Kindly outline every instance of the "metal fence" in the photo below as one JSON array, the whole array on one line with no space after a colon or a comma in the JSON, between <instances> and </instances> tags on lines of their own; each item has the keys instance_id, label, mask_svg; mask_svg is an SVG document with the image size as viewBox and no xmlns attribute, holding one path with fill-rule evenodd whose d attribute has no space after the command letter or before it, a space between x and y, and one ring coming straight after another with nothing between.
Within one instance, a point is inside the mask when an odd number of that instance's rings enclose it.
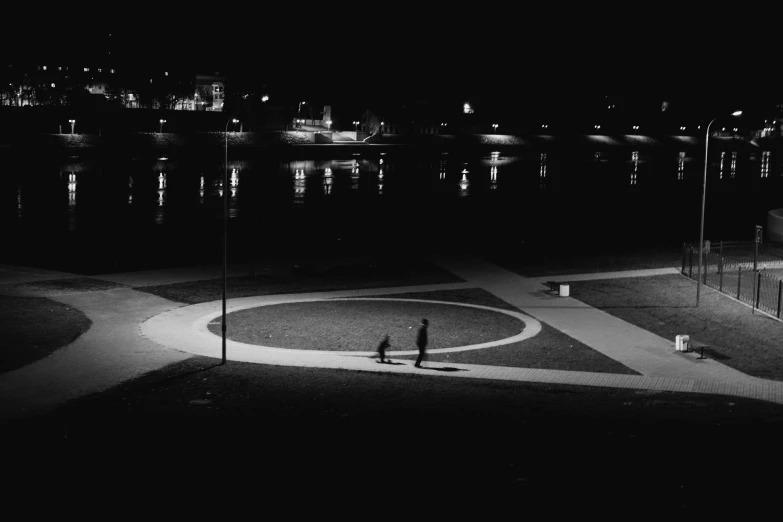
<instances>
[{"instance_id":1,"label":"metal fence","mask_svg":"<svg viewBox=\"0 0 783 522\"><path fill-rule=\"evenodd\" d=\"M701 269L702 283L749 304L755 309L762 310L778 318L783 319L783 278L768 272L767 268L783 267L783 256L777 258L777 252L783 252L779 244L768 244L757 252L754 243L742 244L734 242L727 249L725 242L722 249L705 248ZM698 247L691 244L683 245L682 274L694 279L698 276ZM763 258L760 252L764 252Z\"/></svg>"}]
</instances>

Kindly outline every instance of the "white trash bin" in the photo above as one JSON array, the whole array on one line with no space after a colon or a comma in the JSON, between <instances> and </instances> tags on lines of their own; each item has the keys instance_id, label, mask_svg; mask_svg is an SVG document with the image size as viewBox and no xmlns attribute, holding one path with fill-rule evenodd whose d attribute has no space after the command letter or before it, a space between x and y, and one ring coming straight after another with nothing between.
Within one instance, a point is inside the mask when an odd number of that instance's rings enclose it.
<instances>
[{"instance_id":1,"label":"white trash bin","mask_svg":"<svg viewBox=\"0 0 783 522\"><path fill-rule=\"evenodd\" d=\"M676 344L676 350L678 351L687 352L689 349L689 335L677 335L675 340Z\"/></svg>"},{"instance_id":2,"label":"white trash bin","mask_svg":"<svg viewBox=\"0 0 783 522\"><path fill-rule=\"evenodd\" d=\"M559 296L566 297L570 295L570 285L566 284L560 284L559 287Z\"/></svg>"}]
</instances>

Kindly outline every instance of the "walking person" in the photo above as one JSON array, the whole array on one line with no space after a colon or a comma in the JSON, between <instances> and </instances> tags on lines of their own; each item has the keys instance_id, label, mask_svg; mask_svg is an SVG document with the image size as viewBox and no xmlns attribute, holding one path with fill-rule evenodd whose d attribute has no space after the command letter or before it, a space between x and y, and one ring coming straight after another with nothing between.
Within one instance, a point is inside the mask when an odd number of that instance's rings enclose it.
<instances>
[{"instance_id":1,"label":"walking person","mask_svg":"<svg viewBox=\"0 0 783 522\"><path fill-rule=\"evenodd\" d=\"M386 349L390 347L389 335L386 335L384 339L381 342L378 347L378 353L380 357L380 363L391 362L385 355Z\"/></svg>"},{"instance_id":2,"label":"walking person","mask_svg":"<svg viewBox=\"0 0 783 522\"><path fill-rule=\"evenodd\" d=\"M419 351L418 357L414 366L418 368L422 368L421 363L425 357L426 349L428 342L428 335L427 331L428 325L428 320L426 319L422 319L418 334L417 340L417 344Z\"/></svg>"}]
</instances>

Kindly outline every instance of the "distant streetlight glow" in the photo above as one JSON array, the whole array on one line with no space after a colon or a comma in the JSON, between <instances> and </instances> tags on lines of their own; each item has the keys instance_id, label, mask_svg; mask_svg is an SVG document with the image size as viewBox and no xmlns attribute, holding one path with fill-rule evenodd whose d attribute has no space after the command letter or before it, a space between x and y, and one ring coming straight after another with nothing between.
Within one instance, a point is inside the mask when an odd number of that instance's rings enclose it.
<instances>
[{"instance_id":1,"label":"distant streetlight glow","mask_svg":"<svg viewBox=\"0 0 783 522\"><path fill-rule=\"evenodd\" d=\"M159 119L160 127L159 133L162 133L163 125L167 121L164 119Z\"/></svg>"},{"instance_id":2,"label":"distant streetlight glow","mask_svg":"<svg viewBox=\"0 0 783 522\"><path fill-rule=\"evenodd\" d=\"M267 95L263 95L265 96L262 96L261 101L263 102L267 102L269 98Z\"/></svg>"},{"instance_id":3,"label":"distant streetlight glow","mask_svg":"<svg viewBox=\"0 0 783 522\"><path fill-rule=\"evenodd\" d=\"M358 131L358 126L360 122L358 121L353 121L353 123L355 127L355 131Z\"/></svg>"},{"instance_id":4,"label":"distant streetlight glow","mask_svg":"<svg viewBox=\"0 0 783 522\"><path fill-rule=\"evenodd\" d=\"M71 125L71 134L74 134L75 121L77 121L74 119L70 119L68 120Z\"/></svg>"},{"instance_id":5,"label":"distant streetlight glow","mask_svg":"<svg viewBox=\"0 0 783 522\"><path fill-rule=\"evenodd\" d=\"M492 124L493 129L493 133L496 133L496 130L498 126L498 124Z\"/></svg>"}]
</instances>

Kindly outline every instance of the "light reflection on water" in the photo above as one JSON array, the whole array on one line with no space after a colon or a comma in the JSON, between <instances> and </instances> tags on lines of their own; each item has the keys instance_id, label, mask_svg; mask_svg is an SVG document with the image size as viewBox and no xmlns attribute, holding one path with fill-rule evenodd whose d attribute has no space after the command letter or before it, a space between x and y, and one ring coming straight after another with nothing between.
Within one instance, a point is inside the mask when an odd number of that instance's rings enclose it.
<instances>
[{"instance_id":1,"label":"light reflection on water","mask_svg":"<svg viewBox=\"0 0 783 522\"><path fill-rule=\"evenodd\" d=\"M437 154L425 160L412 161L403 154L328 160L314 159L282 161L276 172L253 161L236 162L229 165L229 218L238 218L257 203L260 194L268 189L275 191L274 201L287 200L292 207L310 206L307 181L311 179L312 203L316 204L321 194L341 203L349 192L365 198L388 193L394 202L422 189L412 176L431 176L433 190L461 198L479 198L489 193L526 195L531 188L534 192L559 191L563 184L558 151L526 153L525 158L494 151L483 155L453 158L446 154ZM199 172L191 167L158 160L149 162L153 172L136 163L116 181L117 200L125 204L133 219L147 219L146 223L168 224L172 217L187 216L198 208L221 211L224 191L222 174L224 165ZM622 168L624 185L636 191L648 191L653 178L680 182L678 186L689 186L689 162L699 166L704 159L699 150L673 150L652 168L648 164L647 153L639 149L619 154L586 150L582 159L587 166L596 160L608 166L608 170L585 170L587 176L604 176L601 187L620 191L620 177L611 177ZM58 186L62 187L67 176L67 229L73 231L92 223L100 213L112 212L111 206L101 202L113 170L94 162L69 160L54 167L54 178L60 171ZM745 161L746 152L730 151L715 151L712 174L720 181L748 175L764 183L781 178L781 170L773 163L771 151L759 151L755 160ZM16 184L8 187L8 216L19 220L33 216L37 219L43 211L37 202L44 197L40 186ZM287 177L287 186L276 182L281 177ZM62 224L64 213L51 213L58 218ZM243 196L239 198L239 185L243 179ZM77 189L86 179L86 184L77 197ZM498 184L502 169L504 184ZM77 200L80 212L77 221ZM194 191L198 183L198 197Z\"/></svg>"}]
</instances>

